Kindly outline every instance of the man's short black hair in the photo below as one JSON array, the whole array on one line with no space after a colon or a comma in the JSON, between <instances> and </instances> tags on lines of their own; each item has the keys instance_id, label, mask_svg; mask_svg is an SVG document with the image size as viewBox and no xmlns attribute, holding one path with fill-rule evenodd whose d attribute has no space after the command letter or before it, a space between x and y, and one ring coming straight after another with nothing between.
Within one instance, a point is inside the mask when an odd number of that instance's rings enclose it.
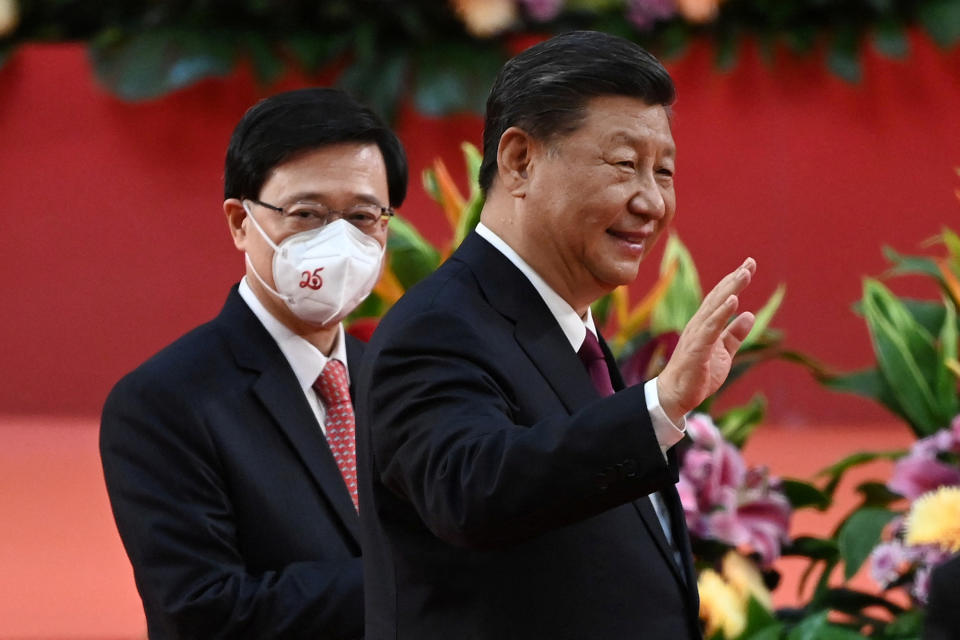
<instances>
[{"instance_id":1,"label":"man's short black hair","mask_svg":"<svg viewBox=\"0 0 960 640\"><path fill-rule=\"evenodd\" d=\"M307 88L278 94L261 101L249 109L235 128L226 154L224 198L259 199L261 189L274 168L300 153L339 143L375 143L380 149L386 167L390 206L399 206L405 198L408 178L407 162L404 150L397 136L369 109L342 91L329 88Z\"/></svg>"},{"instance_id":2,"label":"man's short black hair","mask_svg":"<svg viewBox=\"0 0 960 640\"><path fill-rule=\"evenodd\" d=\"M483 158L479 179L482 190L488 192L497 173L497 151L501 136L510 126L517 126L539 140L548 141L553 137L570 133L578 127L584 115L584 107L591 98L609 95L637 97L650 105L670 106L675 99L675 88L667 71L655 57L634 43L619 37L595 31L575 31L559 35L526 50L508 61L498 74L487 101L483 138Z\"/></svg>"}]
</instances>

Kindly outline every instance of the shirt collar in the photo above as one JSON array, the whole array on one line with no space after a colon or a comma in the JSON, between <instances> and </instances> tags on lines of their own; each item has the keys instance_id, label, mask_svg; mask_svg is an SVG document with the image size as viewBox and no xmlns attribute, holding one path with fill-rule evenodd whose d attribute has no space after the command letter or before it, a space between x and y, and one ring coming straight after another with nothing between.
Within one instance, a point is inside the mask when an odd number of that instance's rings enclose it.
<instances>
[{"instance_id":1,"label":"shirt collar","mask_svg":"<svg viewBox=\"0 0 960 640\"><path fill-rule=\"evenodd\" d=\"M292 331L277 319L259 300L244 276L239 286L239 294L275 341L291 367L302 389L305 393L311 389L329 359L340 360L344 364L349 384L349 366L347 361L343 323L338 324L338 330L329 358L312 344Z\"/></svg>"},{"instance_id":2,"label":"shirt collar","mask_svg":"<svg viewBox=\"0 0 960 640\"><path fill-rule=\"evenodd\" d=\"M533 285L556 320L571 346L577 352L584 340L588 329L596 336L597 332L589 306L583 318L554 290L547 283L530 265L523 260L517 252L495 233L483 224L479 223L476 228L476 232L515 265Z\"/></svg>"}]
</instances>

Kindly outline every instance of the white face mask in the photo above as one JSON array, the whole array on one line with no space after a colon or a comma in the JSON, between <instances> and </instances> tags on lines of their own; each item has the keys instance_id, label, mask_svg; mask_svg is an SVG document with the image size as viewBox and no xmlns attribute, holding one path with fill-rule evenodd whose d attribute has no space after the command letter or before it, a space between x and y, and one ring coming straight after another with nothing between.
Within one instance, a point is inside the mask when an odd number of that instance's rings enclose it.
<instances>
[{"instance_id":1,"label":"white face mask","mask_svg":"<svg viewBox=\"0 0 960 640\"><path fill-rule=\"evenodd\" d=\"M254 275L269 292L284 301L293 314L304 321L325 326L339 321L356 308L370 293L378 280L385 250L376 239L364 233L345 220L339 219L320 228L294 234L285 239L278 245L268 236L251 213L248 202L244 201L243 206L248 216L268 244L274 249L273 264L273 278L277 289L270 287L257 272L247 254L246 259Z\"/></svg>"}]
</instances>

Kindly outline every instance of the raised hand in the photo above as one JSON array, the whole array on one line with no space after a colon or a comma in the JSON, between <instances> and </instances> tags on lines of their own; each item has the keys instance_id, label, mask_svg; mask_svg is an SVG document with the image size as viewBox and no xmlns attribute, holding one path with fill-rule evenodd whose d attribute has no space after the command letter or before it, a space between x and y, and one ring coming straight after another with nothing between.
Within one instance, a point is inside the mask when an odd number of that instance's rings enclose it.
<instances>
[{"instance_id":1,"label":"raised hand","mask_svg":"<svg viewBox=\"0 0 960 640\"><path fill-rule=\"evenodd\" d=\"M756 317L750 312L740 313L729 325L728 320L737 310L739 304L738 295L750 282L756 270L756 261L748 257L741 266L723 278L708 294L697 311L683 330L675 351L657 379L657 389L661 406L675 423L719 388L728 376L734 355L753 326Z\"/></svg>"}]
</instances>

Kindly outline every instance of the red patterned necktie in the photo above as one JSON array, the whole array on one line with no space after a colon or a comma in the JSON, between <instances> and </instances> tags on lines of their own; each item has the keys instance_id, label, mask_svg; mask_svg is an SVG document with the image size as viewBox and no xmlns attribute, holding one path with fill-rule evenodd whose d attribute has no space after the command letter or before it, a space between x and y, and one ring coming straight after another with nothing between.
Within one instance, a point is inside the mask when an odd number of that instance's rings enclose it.
<instances>
[{"instance_id":1,"label":"red patterned necktie","mask_svg":"<svg viewBox=\"0 0 960 640\"><path fill-rule=\"evenodd\" d=\"M326 438L349 492L354 505L358 510L355 433L355 418L350 397L346 369L343 363L337 360L331 359L327 363L313 386L324 404L326 412Z\"/></svg>"}]
</instances>

